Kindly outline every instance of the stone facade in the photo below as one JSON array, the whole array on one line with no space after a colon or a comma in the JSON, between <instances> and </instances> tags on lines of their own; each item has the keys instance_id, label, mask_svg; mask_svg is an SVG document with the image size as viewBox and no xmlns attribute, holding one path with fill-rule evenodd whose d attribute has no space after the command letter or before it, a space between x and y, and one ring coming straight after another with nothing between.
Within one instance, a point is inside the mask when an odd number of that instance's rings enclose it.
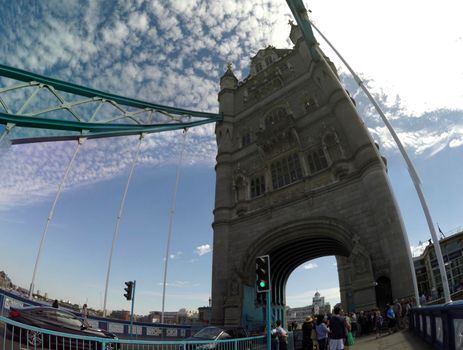
<instances>
[{"instance_id":1,"label":"stone facade","mask_svg":"<svg viewBox=\"0 0 463 350\"><path fill-rule=\"evenodd\" d=\"M389 288L391 296L398 298L412 295L413 290L406 243L403 237L403 224L390 187L385 165L365 126L358 115L352 100L339 83L334 67L326 57L319 61L313 61L296 25L292 27L290 37L295 45L293 49L280 50L270 46L260 51L251 60L250 75L239 83L230 66L220 81L219 105L225 119L215 127L218 150L216 169L216 192L214 216L214 244L212 294L212 323L229 325L263 323L263 301L253 292L255 281L255 257L270 254L272 281L272 301L275 318L284 318L286 281L293 270L305 261L327 255L335 255L337 260L342 303L345 309L367 309L377 305L376 295L386 295L375 291L375 282L381 277L391 282L376 288Z\"/></svg>"}]
</instances>

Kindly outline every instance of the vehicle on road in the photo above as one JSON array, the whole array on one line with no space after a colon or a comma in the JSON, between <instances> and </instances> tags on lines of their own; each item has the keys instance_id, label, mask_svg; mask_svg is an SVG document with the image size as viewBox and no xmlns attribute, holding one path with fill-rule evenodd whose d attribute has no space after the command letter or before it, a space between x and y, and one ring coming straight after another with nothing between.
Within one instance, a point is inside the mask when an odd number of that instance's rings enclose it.
<instances>
[{"instance_id":1,"label":"vehicle on road","mask_svg":"<svg viewBox=\"0 0 463 350\"><path fill-rule=\"evenodd\" d=\"M17 308L11 307L8 317L12 320L31 326L47 330L81 336L86 336L117 340L118 338L113 334L104 330L92 328L82 319L70 312L52 307L44 306L30 306L32 307ZM62 336L51 335L37 331L29 330L8 324L8 330L12 333L16 340L23 342L23 344L36 348L46 347L50 349L55 348L55 349L70 348L78 350L100 350L101 343L94 341L85 341L69 338ZM116 349L118 344L114 344L108 343L105 350L109 350Z\"/></svg>"},{"instance_id":2,"label":"vehicle on road","mask_svg":"<svg viewBox=\"0 0 463 350\"><path fill-rule=\"evenodd\" d=\"M221 340L237 338L244 338L248 337L247 331L242 327L229 327L223 328L214 326L210 326L202 329L186 340L190 340L196 341L203 340Z\"/></svg>"},{"instance_id":3,"label":"vehicle on road","mask_svg":"<svg viewBox=\"0 0 463 350\"><path fill-rule=\"evenodd\" d=\"M224 342L218 342L222 340L227 340L239 338L244 338L248 337L248 333L244 328L240 327L222 327L210 326L200 330L192 336L185 340L192 342L187 345L188 350L230 350L230 343ZM239 350L250 350L250 346L245 347L241 346ZM195 342L202 342L200 343L193 343ZM203 343L207 341L211 342Z\"/></svg>"}]
</instances>

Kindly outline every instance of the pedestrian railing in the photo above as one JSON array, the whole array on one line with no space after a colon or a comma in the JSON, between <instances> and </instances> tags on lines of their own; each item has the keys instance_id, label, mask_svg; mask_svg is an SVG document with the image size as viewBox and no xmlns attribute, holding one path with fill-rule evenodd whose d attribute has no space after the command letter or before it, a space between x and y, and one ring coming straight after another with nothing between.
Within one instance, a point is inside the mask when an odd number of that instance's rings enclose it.
<instances>
[{"instance_id":1,"label":"pedestrian railing","mask_svg":"<svg viewBox=\"0 0 463 350\"><path fill-rule=\"evenodd\" d=\"M176 340L186 338L195 333L195 326L187 325L178 325L154 323L134 322L132 329L132 334L137 337L148 337L153 340L157 339L162 340ZM93 327L103 329L119 336L126 337L130 335L130 322L121 320L95 316L88 316L87 323ZM0 289L0 316L7 316L11 306L15 307L36 306L44 305L45 303L34 300ZM65 309L80 317L80 313L73 310Z\"/></svg>"},{"instance_id":2,"label":"pedestrian railing","mask_svg":"<svg viewBox=\"0 0 463 350\"><path fill-rule=\"evenodd\" d=\"M413 308L410 313L409 328L415 333L424 339L436 349L449 350L459 350L463 349L463 301L457 301L450 304L426 306L419 308Z\"/></svg>"},{"instance_id":3,"label":"pedestrian railing","mask_svg":"<svg viewBox=\"0 0 463 350\"><path fill-rule=\"evenodd\" d=\"M93 337L52 331L23 324L2 316L0 316L0 350L266 350L266 340L265 336L222 340L214 341L154 341Z\"/></svg>"}]
</instances>

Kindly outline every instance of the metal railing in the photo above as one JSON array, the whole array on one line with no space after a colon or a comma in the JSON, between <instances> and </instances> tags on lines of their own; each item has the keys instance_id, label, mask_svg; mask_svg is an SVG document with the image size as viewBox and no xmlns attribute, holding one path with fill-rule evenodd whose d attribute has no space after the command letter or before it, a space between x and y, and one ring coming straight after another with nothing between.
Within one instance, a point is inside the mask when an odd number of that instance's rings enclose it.
<instances>
[{"instance_id":1,"label":"metal railing","mask_svg":"<svg viewBox=\"0 0 463 350\"><path fill-rule=\"evenodd\" d=\"M0 316L0 350L93 350L266 350L266 340L264 336L211 341L192 341L188 340L174 341L156 341L138 340L84 336L74 334L58 332L27 325L17 322L5 317Z\"/></svg>"},{"instance_id":2,"label":"metal railing","mask_svg":"<svg viewBox=\"0 0 463 350\"><path fill-rule=\"evenodd\" d=\"M187 338L199 330L200 325L178 325L154 323L134 322L133 329L133 333L135 337L150 337L153 339L160 339L177 340L181 338ZM129 322L117 319L107 318L95 316L88 316L87 323L94 328L100 328L124 337L129 335ZM34 306L45 305L50 305L50 304L29 299L7 291L0 289L0 316L7 316L11 306L16 307ZM67 309L77 316L81 317L80 313L73 310Z\"/></svg>"},{"instance_id":3,"label":"metal railing","mask_svg":"<svg viewBox=\"0 0 463 350\"><path fill-rule=\"evenodd\" d=\"M409 316L410 320L409 326L412 331L417 334L436 349L455 350L463 349L463 301L458 301L450 304L445 304L421 307L412 309Z\"/></svg>"}]
</instances>

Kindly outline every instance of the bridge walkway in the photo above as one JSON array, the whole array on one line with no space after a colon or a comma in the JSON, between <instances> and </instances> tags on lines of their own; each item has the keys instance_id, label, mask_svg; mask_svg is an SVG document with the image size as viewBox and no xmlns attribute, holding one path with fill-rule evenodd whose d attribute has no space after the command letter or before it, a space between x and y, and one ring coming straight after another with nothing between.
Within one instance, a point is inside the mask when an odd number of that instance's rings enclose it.
<instances>
[{"instance_id":1,"label":"bridge walkway","mask_svg":"<svg viewBox=\"0 0 463 350\"><path fill-rule=\"evenodd\" d=\"M375 335L370 335L356 339L354 346L350 347L350 349L354 350L430 350L434 348L427 343L421 338L407 330L401 330L403 331L396 332L390 335L383 335L377 339L376 339Z\"/></svg>"}]
</instances>

